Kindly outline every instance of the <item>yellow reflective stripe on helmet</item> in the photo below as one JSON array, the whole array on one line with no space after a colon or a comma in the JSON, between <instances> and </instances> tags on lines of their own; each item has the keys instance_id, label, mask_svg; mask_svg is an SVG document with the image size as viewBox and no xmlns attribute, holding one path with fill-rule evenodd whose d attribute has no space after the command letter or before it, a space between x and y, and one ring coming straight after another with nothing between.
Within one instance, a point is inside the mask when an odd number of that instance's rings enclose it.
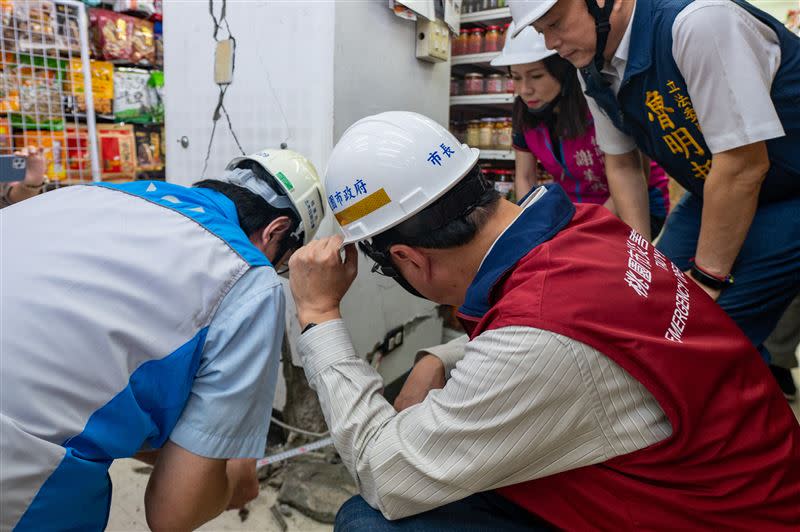
<instances>
[{"instance_id":1,"label":"yellow reflective stripe on helmet","mask_svg":"<svg viewBox=\"0 0 800 532\"><path fill-rule=\"evenodd\" d=\"M340 225L344 226L356 221L365 216L390 203L391 201L388 195L383 188L381 188L359 201L345 209L335 214L335 216Z\"/></svg>"}]
</instances>

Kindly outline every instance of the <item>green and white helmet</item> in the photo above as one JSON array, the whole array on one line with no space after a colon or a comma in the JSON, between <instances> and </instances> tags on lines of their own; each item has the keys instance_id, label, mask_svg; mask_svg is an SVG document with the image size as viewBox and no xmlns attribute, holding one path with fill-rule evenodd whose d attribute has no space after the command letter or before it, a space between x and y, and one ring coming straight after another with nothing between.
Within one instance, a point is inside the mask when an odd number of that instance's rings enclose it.
<instances>
[{"instance_id":1,"label":"green and white helmet","mask_svg":"<svg viewBox=\"0 0 800 532\"><path fill-rule=\"evenodd\" d=\"M280 149L265 149L253 154L233 159L225 169L229 171L221 180L247 188L261 197L271 205L278 208L290 208L294 210L301 221L295 234L303 234L301 245L305 245L313 239L325 214L323 199L325 195L319 176L314 166L307 158L292 150ZM254 161L270 175L286 195L277 194L263 179L247 178L247 174L230 172L243 166L246 161Z\"/></svg>"}]
</instances>

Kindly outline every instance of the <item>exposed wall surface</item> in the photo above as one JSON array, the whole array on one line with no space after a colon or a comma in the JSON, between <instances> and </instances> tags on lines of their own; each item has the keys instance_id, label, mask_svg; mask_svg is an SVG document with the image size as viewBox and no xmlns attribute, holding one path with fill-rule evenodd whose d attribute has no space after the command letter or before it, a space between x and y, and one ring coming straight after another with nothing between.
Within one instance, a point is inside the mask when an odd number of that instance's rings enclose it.
<instances>
[{"instance_id":1,"label":"exposed wall surface","mask_svg":"<svg viewBox=\"0 0 800 532\"><path fill-rule=\"evenodd\" d=\"M308 156L322 173L332 146L333 94L333 3L308 1L256 2L245 0L227 0L227 21L237 41L234 80L227 92L225 103L238 138L246 152L254 152L265 147L277 147L285 140L289 147ZM220 91L213 81L214 50L213 25L207 2L164 1L165 36L166 117L167 167L169 181L188 185L201 176L212 127L212 117ZM239 153L224 116L218 122L206 176L211 177L222 170L228 161ZM177 142L183 135L189 138L189 147L185 150ZM216 0L217 17L223 2ZM219 32L219 39L227 37L224 29Z\"/></svg>"}]
</instances>

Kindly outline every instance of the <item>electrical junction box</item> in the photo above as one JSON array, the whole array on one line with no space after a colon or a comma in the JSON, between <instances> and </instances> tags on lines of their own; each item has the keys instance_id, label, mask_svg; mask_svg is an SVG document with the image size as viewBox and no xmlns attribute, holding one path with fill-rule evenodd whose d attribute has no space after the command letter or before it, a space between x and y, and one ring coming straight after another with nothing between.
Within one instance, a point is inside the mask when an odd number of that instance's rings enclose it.
<instances>
[{"instance_id":1,"label":"electrical junction box","mask_svg":"<svg viewBox=\"0 0 800 532\"><path fill-rule=\"evenodd\" d=\"M416 58L430 62L439 62L448 61L450 54L450 32L448 27L444 21L437 19L433 20L429 20L419 17L416 24L417 33L416 52Z\"/></svg>"}]
</instances>

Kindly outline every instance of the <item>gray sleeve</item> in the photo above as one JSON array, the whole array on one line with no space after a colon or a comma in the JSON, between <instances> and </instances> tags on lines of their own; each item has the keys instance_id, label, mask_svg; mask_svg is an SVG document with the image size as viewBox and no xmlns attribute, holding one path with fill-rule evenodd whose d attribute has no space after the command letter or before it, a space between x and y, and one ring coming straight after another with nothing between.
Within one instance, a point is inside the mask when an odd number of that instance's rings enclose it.
<instances>
[{"instance_id":1,"label":"gray sleeve","mask_svg":"<svg viewBox=\"0 0 800 532\"><path fill-rule=\"evenodd\" d=\"M767 26L730 0L709 0L691 4L680 13L673 24L673 55L677 65L686 82L689 95L706 142L712 154L785 135L770 96L771 85L780 63L780 49L777 35Z\"/></svg>"},{"instance_id":2,"label":"gray sleeve","mask_svg":"<svg viewBox=\"0 0 800 532\"><path fill-rule=\"evenodd\" d=\"M208 329L200 364L185 408L170 436L171 440L192 453L209 458L259 458L263 456L278 373L281 345L285 324L283 290L273 269L261 267L252 269L240 279L223 300Z\"/></svg>"}]
</instances>

